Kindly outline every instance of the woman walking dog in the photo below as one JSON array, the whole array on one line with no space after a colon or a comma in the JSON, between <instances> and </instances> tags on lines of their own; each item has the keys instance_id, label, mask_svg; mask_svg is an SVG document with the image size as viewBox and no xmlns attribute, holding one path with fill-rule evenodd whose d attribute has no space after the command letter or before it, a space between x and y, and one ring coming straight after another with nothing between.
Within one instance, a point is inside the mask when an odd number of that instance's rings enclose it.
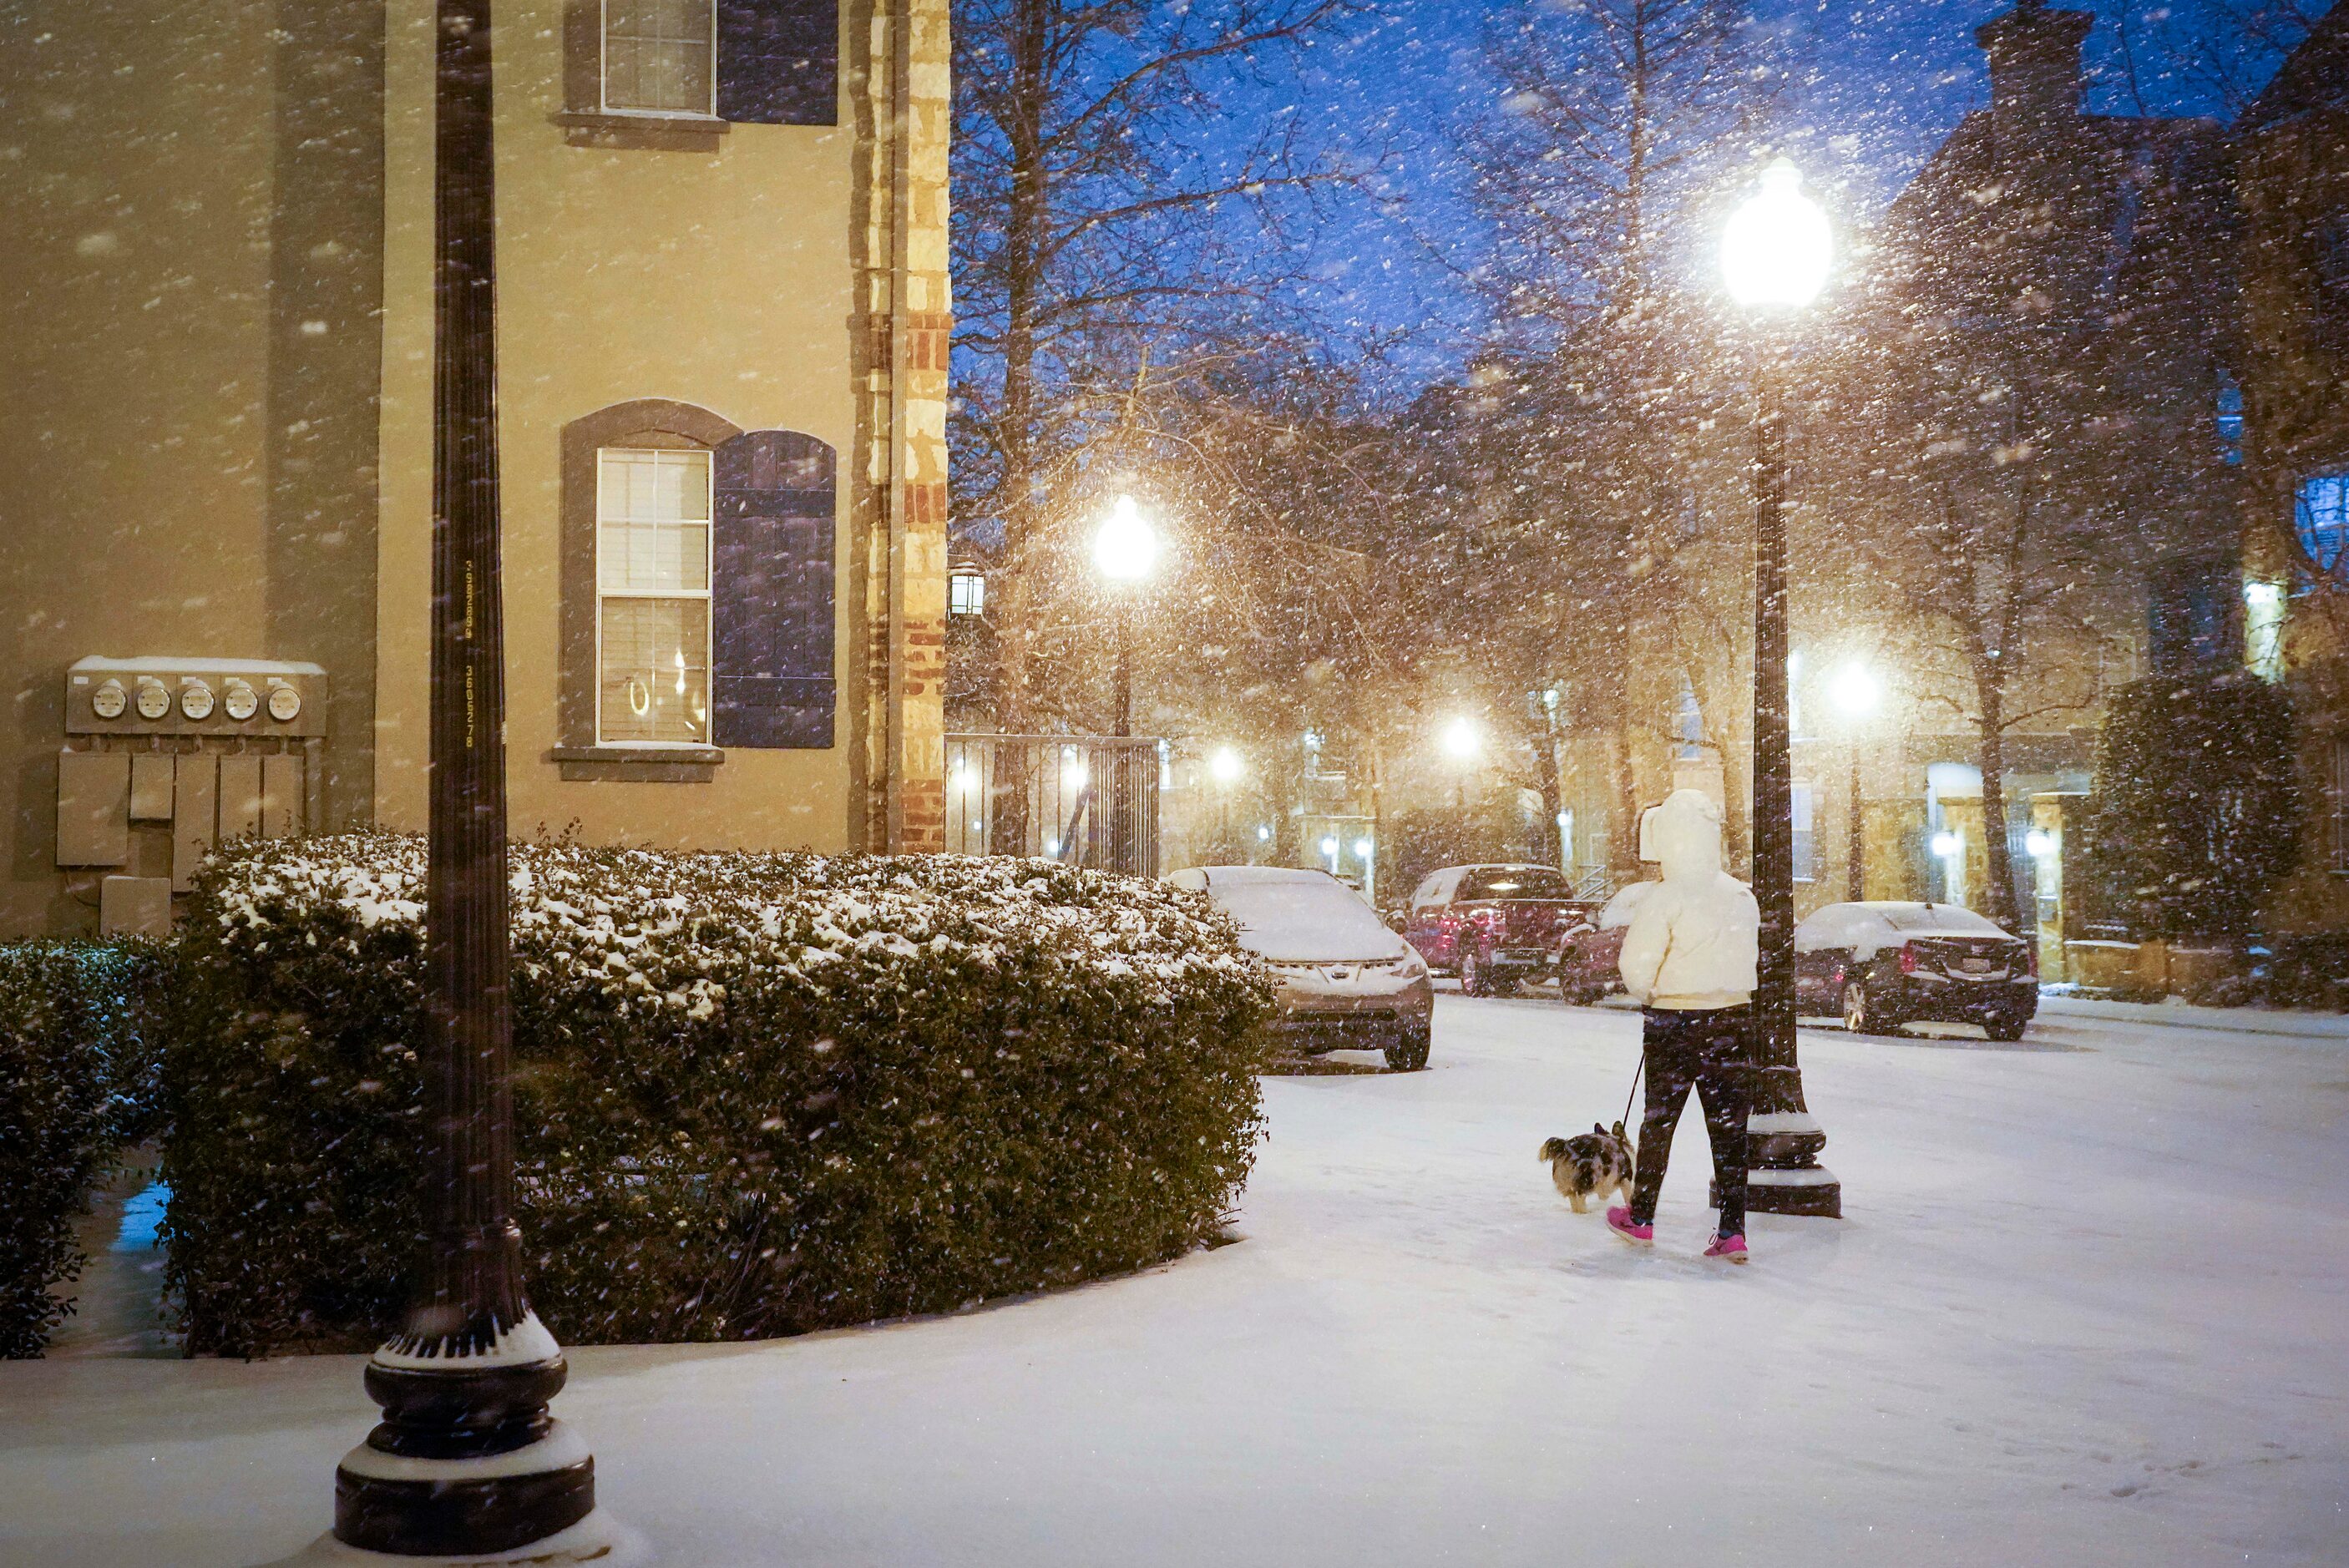
<instances>
[{"instance_id":1,"label":"woman walking dog","mask_svg":"<svg viewBox=\"0 0 2349 1568\"><path fill-rule=\"evenodd\" d=\"M1723 872L1721 809L1699 790L1676 790L1642 820L1642 857L1661 863L1662 878L1639 903L1623 940L1619 965L1627 990L1643 1008L1643 1063L1647 1088L1630 1203L1608 1209L1607 1223L1625 1242L1642 1247L1653 1244L1653 1221L1676 1125L1692 1088L1701 1101L1711 1145L1719 1206L1718 1225L1704 1255L1743 1264L1748 1256L1744 1236L1751 1011L1758 963L1758 907L1750 888Z\"/></svg>"}]
</instances>

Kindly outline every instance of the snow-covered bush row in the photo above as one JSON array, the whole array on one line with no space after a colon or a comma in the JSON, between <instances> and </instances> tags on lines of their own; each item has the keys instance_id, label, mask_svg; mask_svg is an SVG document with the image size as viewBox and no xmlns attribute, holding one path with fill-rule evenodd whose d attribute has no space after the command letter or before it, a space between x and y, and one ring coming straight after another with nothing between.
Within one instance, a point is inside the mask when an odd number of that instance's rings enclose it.
<instances>
[{"instance_id":1,"label":"snow-covered bush row","mask_svg":"<svg viewBox=\"0 0 2349 1568\"><path fill-rule=\"evenodd\" d=\"M1258 1128L1254 1035L1270 994L1227 921L1200 898L1146 882L1033 861L656 852L556 844L514 847L513 985L520 1212L534 1302L556 1332L577 1343L753 1337L931 1310L1143 1266L1210 1238L1248 1169ZM364 1344L390 1326L418 1245L424 843L419 838L369 834L248 845L209 864L179 941L166 1066L169 1271L195 1350L253 1354L295 1344Z\"/></svg>"},{"instance_id":2,"label":"snow-covered bush row","mask_svg":"<svg viewBox=\"0 0 2349 1568\"><path fill-rule=\"evenodd\" d=\"M116 1150L145 1135L154 1099L153 1064L143 1003L155 991L160 954L151 944L32 942L0 946L0 1358L36 1357L69 1307L51 1289L70 1284L87 1261L75 1243L72 1222Z\"/></svg>"}]
</instances>

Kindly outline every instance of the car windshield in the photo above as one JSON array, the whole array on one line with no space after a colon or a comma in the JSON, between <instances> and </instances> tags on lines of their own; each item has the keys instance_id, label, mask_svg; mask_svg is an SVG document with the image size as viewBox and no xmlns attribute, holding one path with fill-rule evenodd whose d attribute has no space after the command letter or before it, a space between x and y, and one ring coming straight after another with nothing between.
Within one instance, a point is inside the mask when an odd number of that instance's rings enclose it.
<instances>
[{"instance_id":1,"label":"car windshield","mask_svg":"<svg viewBox=\"0 0 2349 1568\"><path fill-rule=\"evenodd\" d=\"M1914 910L1884 911L1883 917L1896 931L1920 934L2002 935L2008 934L1985 917L1966 909L1950 905L1927 905Z\"/></svg>"},{"instance_id":2,"label":"car windshield","mask_svg":"<svg viewBox=\"0 0 2349 1568\"><path fill-rule=\"evenodd\" d=\"M1478 869L1464 875L1457 897L1461 900L1522 899L1561 900L1571 899L1574 891L1562 872L1542 867L1507 867Z\"/></svg>"},{"instance_id":3,"label":"car windshield","mask_svg":"<svg viewBox=\"0 0 2349 1568\"><path fill-rule=\"evenodd\" d=\"M1340 883L1326 879L1218 882L1211 874L1207 889L1210 897L1240 923L1244 944L1269 959L1292 963L1375 959L1396 955L1400 942L1365 903Z\"/></svg>"}]
</instances>

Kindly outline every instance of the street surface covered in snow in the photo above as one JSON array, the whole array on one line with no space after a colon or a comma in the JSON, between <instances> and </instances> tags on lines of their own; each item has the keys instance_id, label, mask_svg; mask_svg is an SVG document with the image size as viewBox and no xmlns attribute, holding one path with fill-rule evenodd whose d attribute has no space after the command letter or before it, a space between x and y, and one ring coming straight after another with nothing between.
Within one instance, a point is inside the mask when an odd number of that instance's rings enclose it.
<instances>
[{"instance_id":1,"label":"street surface covered in snow","mask_svg":"<svg viewBox=\"0 0 2349 1568\"><path fill-rule=\"evenodd\" d=\"M1636 1014L1444 995L1429 1072L1298 1077L1267 1083L1270 1134L1229 1246L1135 1277L953 1316L751 1346L581 1349L557 1409L595 1449L603 1500L681 1568L762 1565L1318 1564L2341 1564L2349 1548L2349 1038L2202 1026L2193 1013L2051 1006L2019 1046L1804 1032L1806 1078L1847 1197L1843 1222L1755 1217L1752 1266L1706 1265L1702 1126L1686 1117L1651 1254L1632 1253L1564 1204L1534 1154L1541 1140L1619 1115L1635 1060ZM334 1461L371 1420L353 1357L245 1364L71 1357L0 1366L0 1563L210 1568L288 1552L327 1523Z\"/></svg>"}]
</instances>

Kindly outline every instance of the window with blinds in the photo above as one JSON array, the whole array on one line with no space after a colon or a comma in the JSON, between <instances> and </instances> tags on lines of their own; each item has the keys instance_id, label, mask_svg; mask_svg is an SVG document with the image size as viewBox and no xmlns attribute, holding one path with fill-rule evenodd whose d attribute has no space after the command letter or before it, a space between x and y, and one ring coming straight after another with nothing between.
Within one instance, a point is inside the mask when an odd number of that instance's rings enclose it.
<instances>
[{"instance_id":1,"label":"window with blinds","mask_svg":"<svg viewBox=\"0 0 2349 1568\"><path fill-rule=\"evenodd\" d=\"M710 743L711 547L712 455L705 450L604 449L598 454L597 515L598 645L597 738L599 744L705 745Z\"/></svg>"},{"instance_id":2,"label":"window with blinds","mask_svg":"<svg viewBox=\"0 0 2349 1568\"><path fill-rule=\"evenodd\" d=\"M608 113L712 117L716 115L718 37L715 0L602 0L602 108Z\"/></svg>"}]
</instances>

